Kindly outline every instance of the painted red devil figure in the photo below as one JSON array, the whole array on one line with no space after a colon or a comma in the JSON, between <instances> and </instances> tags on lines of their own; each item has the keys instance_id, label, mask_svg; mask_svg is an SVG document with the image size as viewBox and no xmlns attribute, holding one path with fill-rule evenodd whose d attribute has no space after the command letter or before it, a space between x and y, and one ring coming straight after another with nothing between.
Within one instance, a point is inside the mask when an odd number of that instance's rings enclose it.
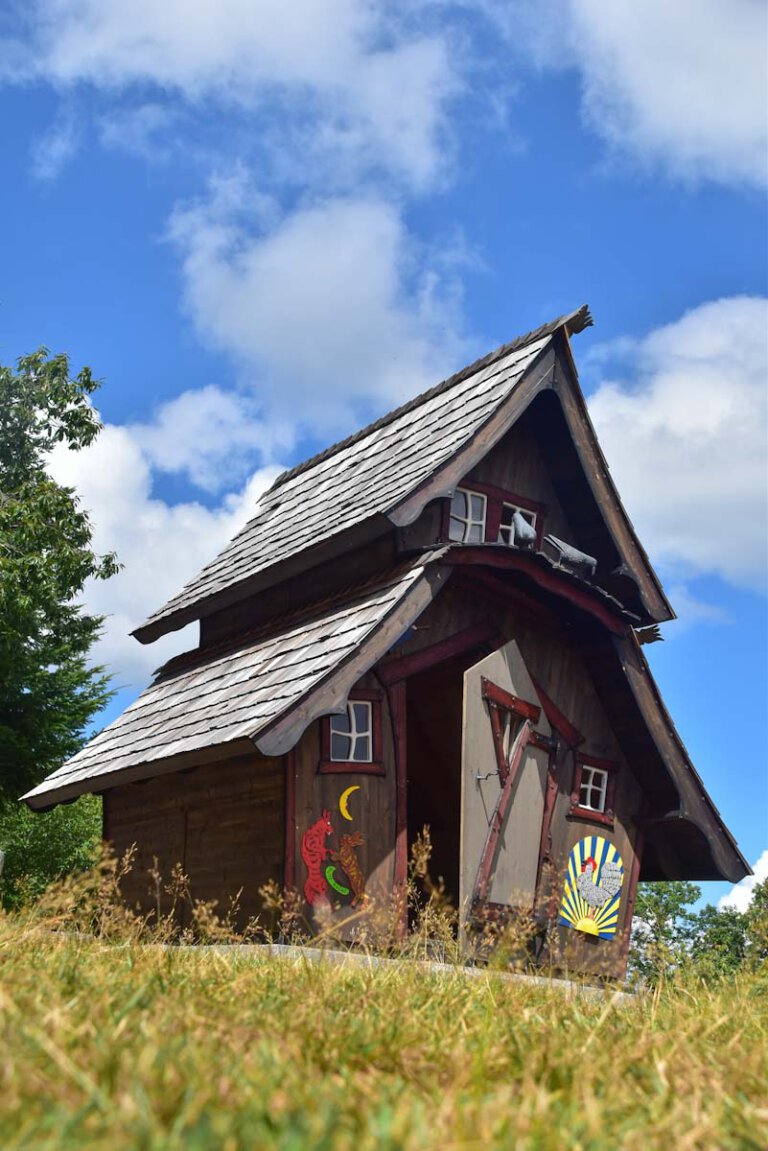
<instances>
[{"instance_id":1,"label":"painted red devil figure","mask_svg":"<svg viewBox=\"0 0 768 1151\"><path fill-rule=\"evenodd\" d=\"M330 811L324 810L320 818L305 831L301 843L301 856L307 868L308 876L304 886L305 900L311 905L327 897L328 885L322 871L322 865L329 852L325 842L326 837L332 834L333 830L330 820Z\"/></svg>"}]
</instances>

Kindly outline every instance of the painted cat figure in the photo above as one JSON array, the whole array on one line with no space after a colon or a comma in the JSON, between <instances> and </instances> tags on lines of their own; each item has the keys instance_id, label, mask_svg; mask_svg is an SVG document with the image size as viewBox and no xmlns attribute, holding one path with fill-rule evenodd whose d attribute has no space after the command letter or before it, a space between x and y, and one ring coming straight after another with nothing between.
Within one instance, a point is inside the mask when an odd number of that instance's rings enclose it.
<instances>
[{"instance_id":1,"label":"painted cat figure","mask_svg":"<svg viewBox=\"0 0 768 1151\"><path fill-rule=\"evenodd\" d=\"M304 886L304 895L308 904L312 905L319 900L327 899L328 885L322 871L322 864L330 851L325 842L326 837L332 834L333 830L330 820L330 811L324 810L320 818L305 831L301 843L301 856L307 868L308 876Z\"/></svg>"},{"instance_id":2,"label":"painted cat figure","mask_svg":"<svg viewBox=\"0 0 768 1151\"><path fill-rule=\"evenodd\" d=\"M339 862L350 882L354 895L351 906L356 906L365 896L365 878L359 866L354 848L364 845L364 839L360 831L349 834L341 835L339 852L331 851L330 854L333 859Z\"/></svg>"}]
</instances>

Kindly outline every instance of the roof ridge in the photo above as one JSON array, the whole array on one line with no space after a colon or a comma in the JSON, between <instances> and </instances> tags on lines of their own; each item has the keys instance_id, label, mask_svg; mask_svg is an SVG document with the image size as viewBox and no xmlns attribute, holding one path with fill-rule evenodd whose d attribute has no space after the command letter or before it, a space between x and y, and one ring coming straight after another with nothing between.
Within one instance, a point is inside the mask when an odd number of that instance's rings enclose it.
<instances>
[{"instance_id":1,"label":"roof ridge","mask_svg":"<svg viewBox=\"0 0 768 1151\"><path fill-rule=\"evenodd\" d=\"M267 496L285 483L383 427L475 373L485 368L498 359L563 327L567 328L569 334L577 334L594 323L588 305L584 304L578 309L542 325L538 328L518 337L494 350L374 421L304 461L280 473L269 488L264 492L262 498Z\"/></svg>"}]
</instances>

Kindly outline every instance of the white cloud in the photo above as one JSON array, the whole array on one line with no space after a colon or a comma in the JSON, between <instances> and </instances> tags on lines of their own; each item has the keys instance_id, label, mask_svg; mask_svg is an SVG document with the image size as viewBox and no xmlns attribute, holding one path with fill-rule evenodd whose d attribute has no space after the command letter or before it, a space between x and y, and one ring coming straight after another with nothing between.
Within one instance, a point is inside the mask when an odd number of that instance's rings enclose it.
<instances>
[{"instance_id":1,"label":"white cloud","mask_svg":"<svg viewBox=\"0 0 768 1151\"><path fill-rule=\"evenodd\" d=\"M77 152L81 138L81 129L73 112L69 110L62 113L44 134L33 143L31 150L31 168L34 178L43 181L52 181L56 178Z\"/></svg>"},{"instance_id":2,"label":"white cloud","mask_svg":"<svg viewBox=\"0 0 768 1151\"><path fill-rule=\"evenodd\" d=\"M617 153L684 179L708 178L726 183L763 187L768 181L768 55L766 51L768 16L761 0L642 0L553 0L544 7L535 0L467 0L469 7L485 12L501 27L517 57L543 68L576 68L580 74L583 118Z\"/></svg>"},{"instance_id":3,"label":"white cloud","mask_svg":"<svg viewBox=\"0 0 768 1151\"><path fill-rule=\"evenodd\" d=\"M178 118L173 108L155 102L146 102L135 106L112 109L99 119L99 134L102 143L105 147L125 152L151 162L164 159L169 155L168 133L173 130Z\"/></svg>"},{"instance_id":4,"label":"white cloud","mask_svg":"<svg viewBox=\"0 0 768 1151\"><path fill-rule=\"evenodd\" d=\"M591 360L604 378L589 399L590 411L622 498L653 558L685 576L714 572L734 584L764 590L768 571L768 299L736 297L703 304L640 340L625 340L598 350ZM606 378L605 363L615 358L626 362L620 379Z\"/></svg>"},{"instance_id":5,"label":"white cloud","mask_svg":"<svg viewBox=\"0 0 768 1151\"><path fill-rule=\"evenodd\" d=\"M766 849L753 866L753 875L745 878L733 887L730 892L720 898L717 905L720 910L728 907L732 907L743 913L747 910L751 901L754 889L757 884L768 879L768 849Z\"/></svg>"},{"instance_id":6,"label":"white cloud","mask_svg":"<svg viewBox=\"0 0 768 1151\"><path fill-rule=\"evenodd\" d=\"M230 491L250 472L254 458L273 458L293 446L293 432L288 422L267 424L259 418L258 407L251 398L210 385L200 389L187 391L160 407L149 423L130 425L126 430L142 451L148 463L157 471L184 474L195 485L209 492Z\"/></svg>"},{"instance_id":7,"label":"white cloud","mask_svg":"<svg viewBox=\"0 0 768 1151\"><path fill-rule=\"evenodd\" d=\"M196 626L172 634L147 647L130 637L130 632L163 603L221 549L253 511L258 495L270 484L280 469L271 465L255 472L241 490L227 496L212 510L196 502L170 505L151 495L152 471L138 440L127 428L107 424L93 445L76 453L59 446L52 455L49 468L56 481L75 487L91 517L94 549L101 554L114 549L124 569L109 581L89 581L83 596L89 610L106 616L104 634L93 650L93 662L105 664L117 677L117 686L143 687L152 671L175 653L197 645Z\"/></svg>"},{"instance_id":8,"label":"white cloud","mask_svg":"<svg viewBox=\"0 0 768 1151\"><path fill-rule=\"evenodd\" d=\"M722 625L732 622L731 617L721 606L699 599L689 587L681 582L669 586L666 590L670 601L678 617L674 628L665 632L664 639L673 641L681 637L688 628L697 624Z\"/></svg>"},{"instance_id":9,"label":"white cloud","mask_svg":"<svg viewBox=\"0 0 768 1151\"><path fill-rule=\"evenodd\" d=\"M241 222L252 196L247 185L236 180L219 183L210 200L176 210L169 231L182 256L186 305L203 340L226 351L241 365L243 381L251 381L270 419L289 420L322 436L343 429L377 409L390 406L439 378L442 372L456 366L467 350L460 334L461 296L451 258L462 259L461 245L449 246L437 262L415 246L396 207L375 197L336 198L310 204L269 223L269 204L256 203L256 221Z\"/></svg>"},{"instance_id":10,"label":"white cloud","mask_svg":"<svg viewBox=\"0 0 768 1151\"><path fill-rule=\"evenodd\" d=\"M333 155L351 154L357 167L362 160L421 187L440 175L443 160L442 139L447 130L446 104L459 87L458 70L449 65L445 37L408 29L392 9L364 0L295 0L288 6L277 0L178 0L37 0L29 15L30 39L0 45L0 76L13 81L44 79L65 90L87 83L114 97L149 86L165 98L180 97L199 108L210 101L256 114L268 100L271 120L282 115L312 128L299 136L317 151L322 140ZM155 132L145 113L126 127L132 136ZM119 115L107 117L107 137L119 136ZM291 132L281 133L286 146Z\"/></svg>"}]
</instances>

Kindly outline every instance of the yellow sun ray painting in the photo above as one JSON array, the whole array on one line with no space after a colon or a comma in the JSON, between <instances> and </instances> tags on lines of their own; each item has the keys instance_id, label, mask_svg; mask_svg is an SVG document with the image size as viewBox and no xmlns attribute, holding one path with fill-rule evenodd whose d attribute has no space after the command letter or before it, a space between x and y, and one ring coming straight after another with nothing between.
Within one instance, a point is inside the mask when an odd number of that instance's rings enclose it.
<instances>
[{"instance_id":1,"label":"yellow sun ray painting","mask_svg":"<svg viewBox=\"0 0 768 1151\"><path fill-rule=\"evenodd\" d=\"M615 846L599 835L582 839L570 852L559 920L560 924L603 939L613 938L616 932L624 870L623 862Z\"/></svg>"}]
</instances>

